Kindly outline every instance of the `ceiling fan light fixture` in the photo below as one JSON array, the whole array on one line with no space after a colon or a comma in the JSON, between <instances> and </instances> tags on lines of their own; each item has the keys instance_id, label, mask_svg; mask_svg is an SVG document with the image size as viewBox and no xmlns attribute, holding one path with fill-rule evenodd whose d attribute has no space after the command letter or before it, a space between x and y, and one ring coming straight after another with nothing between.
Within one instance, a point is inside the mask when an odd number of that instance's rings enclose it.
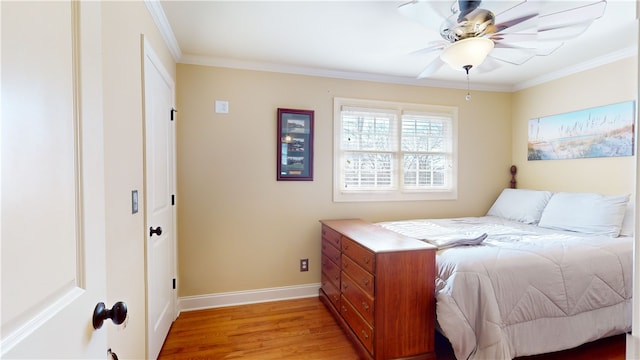
<instances>
[{"instance_id":1,"label":"ceiling fan light fixture","mask_svg":"<svg viewBox=\"0 0 640 360\"><path fill-rule=\"evenodd\" d=\"M488 38L480 37L473 37L457 41L448 46L441 52L440 57L443 61L456 70L464 70L465 66L476 67L482 63L493 49L494 47L494 42Z\"/></svg>"}]
</instances>

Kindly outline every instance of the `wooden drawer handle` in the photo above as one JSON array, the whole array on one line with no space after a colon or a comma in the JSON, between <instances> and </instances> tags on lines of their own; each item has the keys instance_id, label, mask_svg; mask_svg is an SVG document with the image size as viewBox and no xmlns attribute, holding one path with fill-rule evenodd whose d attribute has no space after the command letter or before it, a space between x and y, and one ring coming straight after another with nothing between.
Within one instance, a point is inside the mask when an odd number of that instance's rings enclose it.
<instances>
[{"instance_id":1,"label":"wooden drawer handle","mask_svg":"<svg viewBox=\"0 0 640 360\"><path fill-rule=\"evenodd\" d=\"M340 258L340 256L338 255L334 257L334 260L337 262Z\"/></svg>"},{"instance_id":2,"label":"wooden drawer handle","mask_svg":"<svg viewBox=\"0 0 640 360\"><path fill-rule=\"evenodd\" d=\"M345 291L348 287L348 284L343 284L343 288Z\"/></svg>"},{"instance_id":3,"label":"wooden drawer handle","mask_svg":"<svg viewBox=\"0 0 640 360\"><path fill-rule=\"evenodd\" d=\"M361 329L361 332L364 338L367 339L369 338L369 336L367 332L363 329L362 331Z\"/></svg>"},{"instance_id":4,"label":"wooden drawer handle","mask_svg":"<svg viewBox=\"0 0 640 360\"><path fill-rule=\"evenodd\" d=\"M364 257L364 262L367 264L369 264L370 260L370 258L368 257Z\"/></svg>"},{"instance_id":5,"label":"wooden drawer handle","mask_svg":"<svg viewBox=\"0 0 640 360\"><path fill-rule=\"evenodd\" d=\"M346 269L349 265L349 263L344 263L343 268L345 268Z\"/></svg>"},{"instance_id":6,"label":"wooden drawer handle","mask_svg":"<svg viewBox=\"0 0 640 360\"><path fill-rule=\"evenodd\" d=\"M348 244L344 244L344 250L348 250L349 249L349 245Z\"/></svg>"},{"instance_id":7,"label":"wooden drawer handle","mask_svg":"<svg viewBox=\"0 0 640 360\"><path fill-rule=\"evenodd\" d=\"M365 310L365 311L369 312L369 308L370 308L368 304L366 302L362 302L362 305Z\"/></svg>"},{"instance_id":8,"label":"wooden drawer handle","mask_svg":"<svg viewBox=\"0 0 640 360\"><path fill-rule=\"evenodd\" d=\"M339 299L337 295L333 295L334 301L338 301L338 299Z\"/></svg>"},{"instance_id":9,"label":"wooden drawer handle","mask_svg":"<svg viewBox=\"0 0 640 360\"><path fill-rule=\"evenodd\" d=\"M366 286L368 286L370 282L369 279L363 279L363 284Z\"/></svg>"},{"instance_id":10,"label":"wooden drawer handle","mask_svg":"<svg viewBox=\"0 0 640 360\"><path fill-rule=\"evenodd\" d=\"M335 275L334 278L335 280L339 280L340 278L340 276L339 275Z\"/></svg>"}]
</instances>

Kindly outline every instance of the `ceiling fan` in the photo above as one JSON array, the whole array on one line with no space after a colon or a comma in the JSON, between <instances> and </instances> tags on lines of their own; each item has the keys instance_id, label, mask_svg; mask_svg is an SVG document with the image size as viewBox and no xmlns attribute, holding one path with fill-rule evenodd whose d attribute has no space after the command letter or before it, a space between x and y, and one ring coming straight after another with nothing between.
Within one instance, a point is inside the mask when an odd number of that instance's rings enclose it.
<instances>
[{"instance_id":1,"label":"ceiling fan","mask_svg":"<svg viewBox=\"0 0 640 360\"><path fill-rule=\"evenodd\" d=\"M477 1L473 0L443 1L415 0L398 7L400 13L432 29L440 24L438 29L442 39L429 43L426 48L413 52L417 54L440 53L424 69L417 78L429 78L447 63L454 69L467 71L467 76L472 67L481 73L496 69L504 63L520 65L536 56L547 56L563 45L563 41L576 37L585 31L593 21L602 16L606 7L606 0L592 1L560 1L522 0L518 1L490 0Z\"/></svg>"}]
</instances>

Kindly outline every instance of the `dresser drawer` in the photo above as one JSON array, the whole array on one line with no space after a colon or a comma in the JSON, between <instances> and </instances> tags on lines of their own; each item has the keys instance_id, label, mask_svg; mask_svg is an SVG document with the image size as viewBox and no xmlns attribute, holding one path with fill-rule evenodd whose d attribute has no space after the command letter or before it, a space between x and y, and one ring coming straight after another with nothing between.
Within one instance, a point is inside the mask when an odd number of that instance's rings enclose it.
<instances>
[{"instance_id":1,"label":"dresser drawer","mask_svg":"<svg viewBox=\"0 0 640 360\"><path fill-rule=\"evenodd\" d=\"M336 309L340 309L340 292L339 287L335 286L330 280L325 273L322 273L321 282L323 290L329 299Z\"/></svg>"},{"instance_id":2,"label":"dresser drawer","mask_svg":"<svg viewBox=\"0 0 640 360\"><path fill-rule=\"evenodd\" d=\"M368 272L348 257L343 255L342 260L342 267L343 271L349 275L351 279L353 279L358 286L368 293L371 297L375 297L374 286L374 276Z\"/></svg>"},{"instance_id":3,"label":"dresser drawer","mask_svg":"<svg viewBox=\"0 0 640 360\"><path fill-rule=\"evenodd\" d=\"M341 299L341 313L343 317L349 325L360 341L372 355L376 355L373 352L373 329L358 313L344 296Z\"/></svg>"},{"instance_id":4,"label":"dresser drawer","mask_svg":"<svg viewBox=\"0 0 640 360\"><path fill-rule=\"evenodd\" d=\"M326 274L330 281L337 287L341 286L340 285L341 270L339 266L334 263L328 256L324 255L322 257L322 272Z\"/></svg>"},{"instance_id":5,"label":"dresser drawer","mask_svg":"<svg viewBox=\"0 0 640 360\"><path fill-rule=\"evenodd\" d=\"M355 281L344 272L343 271L341 282L342 294L349 300L352 305L370 325L375 326L374 321L374 298L368 294L358 286L356 285Z\"/></svg>"},{"instance_id":6,"label":"dresser drawer","mask_svg":"<svg viewBox=\"0 0 640 360\"><path fill-rule=\"evenodd\" d=\"M373 273L375 268L375 260L374 253L347 237L343 237L342 242L342 252L353 260L361 266L367 271Z\"/></svg>"},{"instance_id":7,"label":"dresser drawer","mask_svg":"<svg viewBox=\"0 0 640 360\"><path fill-rule=\"evenodd\" d=\"M341 248L341 241L342 235L338 232L324 225L322 227L322 236L323 240L326 240L334 246L339 249Z\"/></svg>"},{"instance_id":8,"label":"dresser drawer","mask_svg":"<svg viewBox=\"0 0 640 360\"><path fill-rule=\"evenodd\" d=\"M338 248L334 247L330 241L323 237L322 240L322 254L325 255L340 267L341 265L341 253L340 248Z\"/></svg>"}]
</instances>

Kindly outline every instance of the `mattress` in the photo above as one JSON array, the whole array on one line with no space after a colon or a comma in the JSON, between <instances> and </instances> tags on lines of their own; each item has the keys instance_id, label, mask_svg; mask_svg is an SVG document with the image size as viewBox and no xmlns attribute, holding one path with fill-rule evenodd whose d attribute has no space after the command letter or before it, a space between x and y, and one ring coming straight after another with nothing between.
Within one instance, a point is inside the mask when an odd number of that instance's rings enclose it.
<instances>
[{"instance_id":1,"label":"mattress","mask_svg":"<svg viewBox=\"0 0 640 360\"><path fill-rule=\"evenodd\" d=\"M630 331L632 300L632 263L633 237L611 237L548 229L491 216L448 219L424 219L378 223L378 225L405 235L438 244L448 244L437 251L436 314L439 329L450 341L457 359L504 359L568 349L593 340ZM458 239L481 239L478 245L451 246L453 240Z\"/></svg>"}]
</instances>

